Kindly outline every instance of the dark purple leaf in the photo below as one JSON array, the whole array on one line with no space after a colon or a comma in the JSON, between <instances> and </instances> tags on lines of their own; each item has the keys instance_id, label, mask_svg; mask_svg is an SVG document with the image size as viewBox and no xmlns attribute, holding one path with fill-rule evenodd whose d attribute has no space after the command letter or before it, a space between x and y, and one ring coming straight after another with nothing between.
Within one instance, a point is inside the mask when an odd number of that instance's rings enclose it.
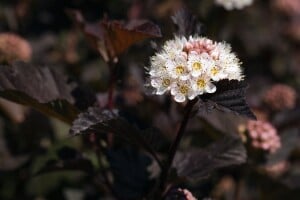
<instances>
[{"instance_id":1,"label":"dark purple leaf","mask_svg":"<svg viewBox=\"0 0 300 200\"><path fill-rule=\"evenodd\" d=\"M104 19L94 24L89 23L85 22L84 18L80 12L76 10L68 10L69 13L74 20L76 24L78 24L83 33L86 35L90 42L93 46L102 56L106 62L112 61L127 50L131 46L136 43L143 41L144 39L156 37L161 37L161 33L159 27L153 23L147 20L132 20L128 22L113 20Z\"/></svg>"},{"instance_id":2,"label":"dark purple leaf","mask_svg":"<svg viewBox=\"0 0 300 200\"><path fill-rule=\"evenodd\" d=\"M77 114L77 109L72 104L74 100L71 94L72 87L66 83L66 77L65 77L57 71L46 67L37 67L21 62L12 63L12 66L0 66L0 96L17 103L30 106L47 115L50 115L69 123L74 119Z\"/></svg>"},{"instance_id":3,"label":"dark purple leaf","mask_svg":"<svg viewBox=\"0 0 300 200\"><path fill-rule=\"evenodd\" d=\"M205 103L204 106L207 107L207 105L216 109L226 112L234 112L234 113L248 117L252 119L256 119L255 115L253 114L248 105L245 98L245 94L247 86L244 81L231 80L231 81L227 80L223 80L216 83L217 91L214 93L210 94L206 94L200 97ZM199 111L203 111L203 107L199 107Z\"/></svg>"},{"instance_id":4,"label":"dark purple leaf","mask_svg":"<svg viewBox=\"0 0 300 200\"><path fill-rule=\"evenodd\" d=\"M290 129L285 131L280 135L281 141L281 148L278 149L275 153L269 154L267 155L266 160L266 164L269 165L273 165L279 162L287 160L290 155L290 154L298 145L300 137L299 136L299 132L298 128L293 128L295 129Z\"/></svg>"},{"instance_id":5,"label":"dark purple leaf","mask_svg":"<svg viewBox=\"0 0 300 200\"><path fill-rule=\"evenodd\" d=\"M146 194L149 189L151 185L151 181L149 177L149 173L147 169L151 162L151 158L144 154L143 154L135 149L131 148L124 149L119 149L109 150L107 153L107 158L110 164L111 170L114 176L113 190L120 199L141 199Z\"/></svg>"},{"instance_id":6,"label":"dark purple leaf","mask_svg":"<svg viewBox=\"0 0 300 200\"><path fill-rule=\"evenodd\" d=\"M172 166L176 169L177 173L180 177L184 177L189 180L196 181L202 178L206 177L212 172L217 169L228 166L241 164L245 162L247 157L245 148L241 141L238 139L226 137L214 143L208 147L203 149L194 149L183 152L176 155Z\"/></svg>"},{"instance_id":7,"label":"dark purple leaf","mask_svg":"<svg viewBox=\"0 0 300 200\"><path fill-rule=\"evenodd\" d=\"M145 132L140 130L120 116L119 116L117 112L114 112L110 110L104 110L98 107L91 107L85 112L80 114L76 120L73 123L70 130L70 135L78 135L94 133L114 133L115 135L120 137L131 143L139 145L156 158L156 155L152 148L143 136Z\"/></svg>"}]
</instances>

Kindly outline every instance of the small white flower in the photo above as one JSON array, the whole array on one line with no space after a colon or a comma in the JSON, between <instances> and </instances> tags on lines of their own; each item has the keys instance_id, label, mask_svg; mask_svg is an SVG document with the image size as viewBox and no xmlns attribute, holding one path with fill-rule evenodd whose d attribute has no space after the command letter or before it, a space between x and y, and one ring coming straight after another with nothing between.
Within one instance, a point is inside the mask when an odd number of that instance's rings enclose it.
<instances>
[{"instance_id":1,"label":"small white flower","mask_svg":"<svg viewBox=\"0 0 300 200\"><path fill-rule=\"evenodd\" d=\"M189 71L187 67L187 60L185 57L185 56L178 55L174 60L169 60L166 62L166 66L167 70L172 78L177 79L183 80L187 80L189 77Z\"/></svg>"},{"instance_id":2,"label":"small white flower","mask_svg":"<svg viewBox=\"0 0 300 200\"><path fill-rule=\"evenodd\" d=\"M156 77L151 80L151 86L157 89L156 92L157 95L161 95L165 93L168 89L169 91L171 87L172 79L169 77Z\"/></svg>"},{"instance_id":3,"label":"small white flower","mask_svg":"<svg viewBox=\"0 0 300 200\"><path fill-rule=\"evenodd\" d=\"M227 10L239 9L243 9L243 8L252 4L253 2L253 0L215 0L215 3L218 5L222 6Z\"/></svg>"},{"instance_id":4,"label":"small white flower","mask_svg":"<svg viewBox=\"0 0 300 200\"><path fill-rule=\"evenodd\" d=\"M210 58L208 54L204 54L200 55L194 52L193 52L189 54L188 59L187 66L188 64L188 69L193 77L197 77L201 75L202 74L206 73L207 69L208 69L212 66L214 66L214 60Z\"/></svg>"},{"instance_id":5,"label":"small white flower","mask_svg":"<svg viewBox=\"0 0 300 200\"><path fill-rule=\"evenodd\" d=\"M186 101L186 97L187 98L191 100L195 98L195 93L192 89L191 87L191 83L188 81L177 81L179 82L175 82L171 87L171 95L173 95L175 101L180 103Z\"/></svg>"},{"instance_id":6,"label":"small white flower","mask_svg":"<svg viewBox=\"0 0 300 200\"><path fill-rule=\"evenodd\" d=\"M179 55L184 54L183 50L184 46L187 41L185 37L175 37L175 39L174 40L170 40L165 43L163 47L163 50L166 54L169 60L170 59L174 59Z\"/></svg>"},{"instance_id":7,"label":"small white flower","mask_svg":"<svg viewBox=\"0 0 300 200\"><path fill-rule=\"evenodd\" d=\"M201 76L192 80L192 87L194 91L197 95L201 95L205 93L214 93L216 91L216 87L215 85L211 83L210 78L207 76Z\"/></svg>"},{"instance_id":8,"label":"small white flower","mask_svg":"<svg viewBox=\"0 0 300 200\"><path fill-rule=\"evenodd\" d=\"M150 75L153 76L161 76L161 75L166 73L166 64L167 58L166 60L166 55L162 54L157 54L152 57L151 58L151 68L149 72Z\"/></svg>"},{"instance_id":9,"label":"small white flower","mask_svg":"<svg viewBox=\"0 0 300 200\"><path fill-rule=\"evenodd\" d=\"M218 81L224 79L226 79L228 75L225 71L223 67L220 66L222 65L213 65L215 66L211 66L208 70L208 76L210 76L213 81Z\"/></svg>"}]
</instances>

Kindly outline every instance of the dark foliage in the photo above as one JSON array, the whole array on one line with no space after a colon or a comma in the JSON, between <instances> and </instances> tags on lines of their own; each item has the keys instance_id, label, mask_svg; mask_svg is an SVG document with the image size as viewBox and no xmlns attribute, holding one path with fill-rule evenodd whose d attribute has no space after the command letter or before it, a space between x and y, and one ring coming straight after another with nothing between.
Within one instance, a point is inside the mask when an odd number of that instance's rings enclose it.
<instances>
[{"instance_id":1,"label":"dark foliage","mask_svg":"<svg viewBox=\"0 0 300 200\"><path fill-rule=\"evenodd\" d=\"M281 0L267 1L257 1L242 10L229 11L211 1L170 1L120 1L114 0L106 1L84 0L69 1L59 0L19 0L0 0L0 32L9 32L23 37L31 47L32 57L28 63L18 62L8 65L0 64L0 199L63 199L67 200L110 199L145 199L190 200L185 193L200 199L241 199L245 200L260 199L299 199L300 192L299 97L297 93L299 89L299 10L297 0L284 0L284 5L276 5ZM154 53L153 47L159 50L160 45L173 36L204 35L204 30L207 37L215 41L227 41L243 63L242 67L250 87L244 82L225 80L214 82L217 89L215 93L201 95L188 106L174 102L168 94L153 98L145 95L143 85L147 76L143 68ZM277 111L264 100L268 89L276 83L287 84L296 95L288 95L277 101L280 96L267 98L283 105ZM280 137L281 147L273 151L267 146L256 146L253 138L260 129L267 142ZM258 129L253 131L247 125L250 119L255 119L254 112L260 123ZM160 41L142 42L148 39L160 38L163 32L164 38ZM87 48L86 39L98 54ZM0 42L3 51L13 45L4 45ZM26 106L17 105L3 99L12 101ZM69 80L76 80L77 84L71 84ZM79 34L74 25L84 34ZM42 67L35 63L46 63ZM81 10L69 10L65 12L68 8ZM264 122L269 123L267 129ZM294 3L289 9L289 3Z\"/></svg>"},{"instance_id":2,"label":"dark foliage","mask_svg":"<svg viewBox=\"0 0 300 200\"><path fill-rule=\"evenodd\" d=\"M68 10L69 13L81 30L87 37L92 45L101 55L105 61L113 61L121 54L127 50L130 46L143 40L149 38L157 37L161 37L161 33L159 27L153 23L147 20L133 20L126 22L121 21L104 19L94 24L89 23L85 22L83 15L77 10Z\"/></svg>"},{"instance_id":3,"label":"dark foliage","mask_svg":"<svg viewBox=\"0 0 300 200\"><path fill-rule=\"evenodd\" d=\"M210 94L206 94L200 97L203 101L210 102L207 104L203 104L208 106L207 110L211 109L212 105L215 109L218 109L225 112L233 112L253 119L257 118L255 116L250 109L247 103L245 98L245 94L247 86L244 82L234 80L228 81L230 80L223 80L216 83L216 87L218 88L216 93ZM203 108L199 108L200 110Z\"/></svg>"},{"instance_id":4,"label":"dark foliage","mask_svg":"<svg viewBox=\"0 0 300 200\"><path fill-rule=\"evenodd\" d=\"M151 162L150 158L144 154L141 153L135 149L129 148L123 149L112 149L107 152L107 158L110 163L111 170L114 176L114 180L113 189L116 195L121 199L127 200L132 199L140 199L148 193L150 186L154 183L150 179L147 169Z\"/></svg>"},{"instance_id":5,"label":"dark foliage","mask_svg":"<svg viewBox=\"0 0 300 200\"><path fill-rule=\"evenodd\" d=\"M51 172L55 172L62 171L71 170L82 171L88 174L93 174L94 172L94 168L90 160L86 158L79 152L69 147L63 147L57 151L57 153L58 159L54 159L50 160L40 169L36 173L36 175L39 175Z\"/></svg>"},{"instance_id":6,"label":"dark foliage","mask_svg":"<svg viewBox=\"0 0 300 200\"><path fill-rule=\"evenodd\" d=\"M282 147L279 150L272 154L268 154L266 160L266 164L269 165L275 164L283 161L287 160L293 150L297 147L300 135L299 132L300 131L296 128L292 129L287 130L280 135L281 139L281 143Z\"/></svg>"},{"instance_id":7,"label":"dark foliage","mask_svg":"<svg viewBox=\"0 0 300 200\"><path fill-rule=\"evenodd\" d=\"M191 181L196 181L204 178L208 176L212 172L217 169L228 166L241 164L245 162L247 158L246 151L245 147L239 139L226 137L216 142L204 149L194 149L182 152L175 156L175 159L173 163L173 167L177 169L177 174L182 177L189 179Z\"/></svg>"},{"instance_id":8,"label":"dark foliage","mask_svg":"<svg viewBox=\"0 0 300 200\"><path fill-rule=\"evenodd\" d=\"M24 105L28 105L44 113L60 119L66 122L71 122L77 114L77 109L72 104L74 100L71 94L71 87L66 84L66 78L56 71L46 67L37 67L21 62L17 62L10 66L0 66L0 96Z\"/></svg>"},{"instance_id":9,"label":"dark foliage","mask_svg":"<svg viewBox=\"0 0 300 200\"><path fill-rule=\"evenodd\" d=\"M129 142L140 146L151 154L156 159L156 155L152 148L149 144L144 138L144 133L131 124L125 119L121 117L114 111L108 110L104 110L98 107L91 107L85 112L80 114L77 119L73 123L69 133L72 135L78 135L94 133L113 133L117 136L122 138ZM149 132L145 135L149 136Z\"/></svg>"}]
</instances>

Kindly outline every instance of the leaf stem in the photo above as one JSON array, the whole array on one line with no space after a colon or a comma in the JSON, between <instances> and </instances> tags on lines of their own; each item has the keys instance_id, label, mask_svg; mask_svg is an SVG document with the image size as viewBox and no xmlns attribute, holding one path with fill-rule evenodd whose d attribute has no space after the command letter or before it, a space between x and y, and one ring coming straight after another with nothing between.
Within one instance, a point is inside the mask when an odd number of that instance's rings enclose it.
<instances>
[{"instance_id":1,"label":"leaf stem","mask_svg":"<svg viewBox=\"0 0 300 200\"><path fill-rule=\"evenodd\" d=\"M199 99L195 99L193 100L188 102L185 108L185 111L183 119L178 130L177 135L175 139L170 148L168 155L169 155L164 169L161 175L160 190L164 193L165 184L166 184L170 171L175 155L181 140L183 136L190 117L190 113L191 113L193 107L197 101Z\"/></svg>"}]
</instances>

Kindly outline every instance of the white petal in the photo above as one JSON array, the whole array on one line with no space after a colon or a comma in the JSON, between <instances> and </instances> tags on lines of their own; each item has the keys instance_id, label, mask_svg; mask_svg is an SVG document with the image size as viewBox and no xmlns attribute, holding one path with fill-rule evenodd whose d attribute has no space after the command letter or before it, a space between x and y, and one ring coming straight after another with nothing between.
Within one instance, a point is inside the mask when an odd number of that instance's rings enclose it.
<instances>
[{"instance_id":1,"label":"white petal","mask_svg":"<svg viewBox=\"0 0 300 200\"><path fill-rule=\"evenodd\" d=\"M190 100L192 100L197 96L199 95L194 91L190 90L192 91L189 91L188 98Z\"/></svg>"},{"instance_id":2,"label":"white petal","mask_svg":"<svg viewBox=\"0 0 300 200\"><path fill-rule=\"evenodd\" d=\"M179 91L178 92L178 87L176 86L171 86L171 95L176 95Z\"/></svg>"},{"instance_id":3,"label":"white petal","mask_svg":"<svg viewBox=\"0 0 300 200\"><path fill-rule=\"evenodd\" d=\"M205 91L208 93L214 93L216 90L216 86L210 82L208 82L205 88Z\"/></svg>"},{"instance_id":4,"label":"white petal","mask_svg":"<svg viewBox=\"0 0 300 200\"><path fill-rule=\"evenodd\" d=\"M155 88L160 86L161 84L161 80L156 78L154 79L152 79L151 82L151 86L155 87Z\"/></svg>"},{"instance_id":5,"label":"white petal","mask_svg":"<svg viewBox=\"0 0 300 200\"><path fill-rule=\"evenodd\" d=\"M202 73L202 71L200 70L193 70L191 73L192 76L195 77L199 77Z\"/></svg>"},{"instance_id":6,"label":"white petal","mask_svg":"<svg viewBox=\"0 0 300 200\"><path fill-rule=\"evenodd\" d=\"M165 93L168 89L169 88L165 87L161 86L162 87L157 88L156 94L159 95L161 95Z\"/></svg>"},{"instance_id":7,"label":"white petal","mask_svg":"<svg viewBox=\"0 0 300 200\"><path fill-rule=\"evenodd\" d=\"M228 75L226 73L222 72L221 71L218 75L219 79L224 79L228 77Z\"/></svg>"},{"instance_id":8,"label":"white petal","mask_svg":"<svg viewBox=\"0 0 300 200\"><path fill-rule=\"evenodd\" d=\"M179 75L179 79L185 81L189 79L190 78L189 74L185 74L180 76Z\"/></svg>"},{"instance_id":9,"label":"white petal","mask_svg":"<svg viewBox=\"0 0 300 200\"><path fill-rule=\"evenodd\" d=\"M177 102L181 103L185 101L186 99L186 98L183 94L179 93L178 93L174 96L174 100Z\"/></svg>"}]
</instances>

